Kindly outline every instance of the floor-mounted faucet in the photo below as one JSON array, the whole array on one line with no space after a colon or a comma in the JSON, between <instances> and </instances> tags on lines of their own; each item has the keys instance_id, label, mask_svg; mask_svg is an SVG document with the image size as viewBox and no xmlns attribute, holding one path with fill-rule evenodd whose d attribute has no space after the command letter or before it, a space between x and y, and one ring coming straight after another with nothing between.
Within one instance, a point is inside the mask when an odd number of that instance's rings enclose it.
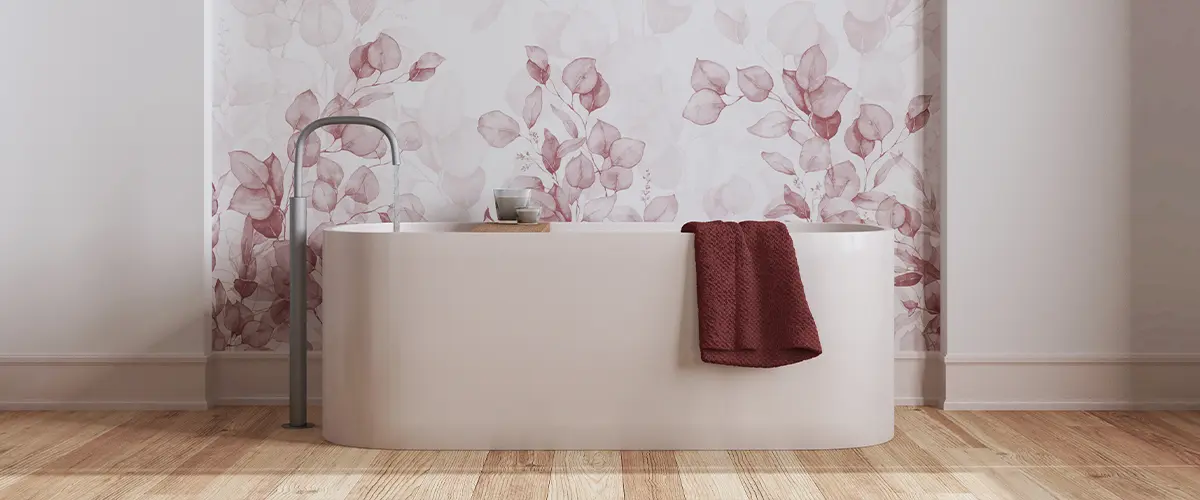
<instances>
[{"instance_id":1,"label":"floor-mounted faucet","mask_svg":"<svg viewBox=\"0 0 1200 500\"><path fill-rule=\"evenodd\" d=\"M394 132L383 122L373 118L356 116L335 116L315 120L301 130L295 145L294 184L289 223L290 253L290 302L289 313L290 321L289 344L289 422L283 427L297 429L313 427L311 423L307 422L307 298L307 228L306 223L307 197L303 195L302 165L307 137L314 131L327 125L360 125L372 127L382 132L388 140L394 167L400 165L398 142Z\"/></svg>"}]
</instances>

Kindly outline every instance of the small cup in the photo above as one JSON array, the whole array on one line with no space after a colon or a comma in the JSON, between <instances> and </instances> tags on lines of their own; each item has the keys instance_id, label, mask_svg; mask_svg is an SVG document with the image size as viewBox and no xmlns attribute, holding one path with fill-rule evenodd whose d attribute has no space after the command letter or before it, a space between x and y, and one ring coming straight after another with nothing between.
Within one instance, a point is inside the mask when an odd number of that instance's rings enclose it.
<instances>
[{"instance_id":1,"label":"small cup","mask_svg":"<svg viewBox=\"0 0 1200 500\"><path fill-rule=\"evenodd\" d=\"M506 189L500 188L494 190L494 195L496 207L496 219L499 221L513 221L517 220L516 210L527 206L531 203L532 189Z\"/></svg>"},{"instance_id":2,"label":"small cup","mask_svg":"<svg viewBox=\"0 0 1200 500\"><path fill-rule=\"evenodd\" d=\"M541 207L525 207L516 209L517 219L519 223L537 223L540 218Z\"/></svg>"}]
</instances>

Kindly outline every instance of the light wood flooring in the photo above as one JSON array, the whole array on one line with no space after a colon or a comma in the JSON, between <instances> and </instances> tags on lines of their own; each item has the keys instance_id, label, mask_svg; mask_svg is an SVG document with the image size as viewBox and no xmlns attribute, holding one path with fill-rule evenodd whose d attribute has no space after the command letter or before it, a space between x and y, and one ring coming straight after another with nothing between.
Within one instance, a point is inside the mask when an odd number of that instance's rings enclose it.
<instances>
[{"instance_id":1,"label":"light wood flooring","mask_svg":"<svg viewBox=\"0 0 1200 500\"><path fill-rule=\"evenodd\" d=\"M338 447L322 442L318 430L281 430L286 408L241 407L199 412L0 412L0 499L195 498L227 500L269 498L338 499L347 498L444 500L461 499L864 499L887 498L972 499L1006 498L1028 500L1059 498L1102 500L1200 499L1200 412L947 412L926 408L896 408L896 439L884 445L854 450L783 452L619 452L615 451L527 452L391 452Z\"/></svg>"}]
</instances>

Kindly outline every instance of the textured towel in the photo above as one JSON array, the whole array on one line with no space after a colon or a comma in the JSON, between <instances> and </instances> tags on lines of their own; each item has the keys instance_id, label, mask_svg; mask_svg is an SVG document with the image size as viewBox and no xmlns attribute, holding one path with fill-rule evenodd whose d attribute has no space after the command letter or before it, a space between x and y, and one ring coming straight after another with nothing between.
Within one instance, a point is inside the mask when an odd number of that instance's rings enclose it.
<instances>
[{"instance_id":1,"label":"textured towel","mask_svg":"<svg viewBox=\"0 0 1200 500\"><path fill-rule=\"evenodd\" d=\"M734 222L715 221L711 222L688 222L681 231L695 234L695 254L701 359L706 363L750 367L777 367L810 359L822 353L817 328L807 303L798 268L794 246L786 225L775 221L754 221Z\"/></svg>"}]
</instances>

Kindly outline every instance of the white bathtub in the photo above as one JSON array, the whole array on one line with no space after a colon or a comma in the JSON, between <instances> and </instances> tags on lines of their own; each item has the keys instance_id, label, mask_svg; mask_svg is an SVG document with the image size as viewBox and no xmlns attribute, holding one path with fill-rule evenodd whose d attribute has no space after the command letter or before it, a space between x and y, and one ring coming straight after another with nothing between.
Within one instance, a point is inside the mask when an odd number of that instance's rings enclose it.
<instances>
[{"instance_id":1,"label":"white bathtub","mask_svg":"<svg viewBox=\"0 0 1200 500\"><path fill-rule=\"evenodd\" d=\"M647 223L555 224L549 234L468 233L469 224L404 224L396 233L390 224L347 225L326 231L324 257L323 436L333 443L359 447L397 449L808 449L862 447L888 441L893 435L892 232L868 226L829 224L790 225L807 296L820 333L824 354L806 362L770 370L704 364L699 360L692 235L679 233L680 225Z\"/></svg>"}]
</instances>

